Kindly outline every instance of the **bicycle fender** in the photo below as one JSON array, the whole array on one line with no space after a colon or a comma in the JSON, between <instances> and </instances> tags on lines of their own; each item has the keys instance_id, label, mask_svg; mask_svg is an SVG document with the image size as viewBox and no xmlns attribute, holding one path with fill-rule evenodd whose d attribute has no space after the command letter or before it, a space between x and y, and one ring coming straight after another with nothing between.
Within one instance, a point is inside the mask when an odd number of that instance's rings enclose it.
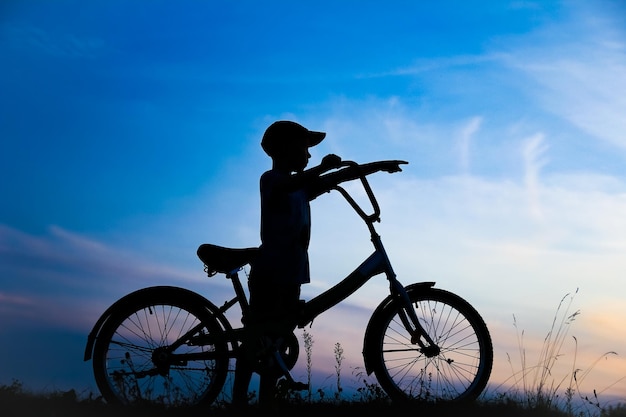
<instances>
[{"instance_id":1,"label":"bicycle fender","mask_svg":"<svg viewBox=\"0 0 626 417\"><path fill-rule=\"evenodd\" d=\"M84 361L89 361L92 357L94 345L100 331L108 319L117 311L135 303L139 300L155 295L164 296L183 297L189 301L189 304L198 304L203 306L212 313L225 330L231 330L230 324L224 315L216 305L201 295L190 290L179 287L169 286L154 286L137 290L124 296L112 304L98 319L88 336L84 356Z\"/></svg>"},{"instance_id":2,"label":"bicycle fender","mask_svg":"<svg viewBox=\"0 0 626 417\"><path fill-rule=\"evenodd\" d=\"M392 295L388 295L376 308L372 314L366 328L363 345L363 352L364 364L367 375L370 375L373 371L373 363L377 363L374 357L379 351L378 347L374 345L373 341L371 339L371 329L376 322L378 321L382 311L387 308L393 303L395 302ZM435 285L435 282L420 282L406 286L405 288L407 292L420 291L431 288Z\"/></svg>"}]
</instances>

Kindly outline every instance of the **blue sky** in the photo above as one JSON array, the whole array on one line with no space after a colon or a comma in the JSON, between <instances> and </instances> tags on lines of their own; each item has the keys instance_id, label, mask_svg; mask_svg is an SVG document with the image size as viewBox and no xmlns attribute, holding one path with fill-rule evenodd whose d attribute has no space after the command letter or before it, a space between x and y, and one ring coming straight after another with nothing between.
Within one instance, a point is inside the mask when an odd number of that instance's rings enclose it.
<instances>
[{"instance_id":1,"label":"blue sky","mask_svg":"<svg viewBox=\"0 0 626 417\"><path fill-rule=\"evenodd\" d=\"M499 387L520 366L518 332L524 330L523 344L529 356L538 354L561 298L573 293L572 311L581 310L563 345L565 373L570 372L577 338L576 368L591 369L583 388L626 398L625 317L626 185L626 9L620 1L393 1L295 2L211 1L60 1L3 1L0 17L0 187L0 383L16 378L35 389L62 388L95 389L88 363L82 363L82 348L90 327L109 304L130 291L150 285L178 285L198 291L220 304L229 286L222 278L206 279L194 252L201 242L247 247L258 244L259 209L258 178L271 164L258 144L265 128L276 119L290 119L327 133L327 139L312 151L312 165L328 152L363 163L384 158L410 161L402 173L371 177L382 207L381 233L401 282L431 281L466 298L482 313L493 334L496 356L492 386ZM328 287L352 270L371 251L367 231L337 195L327 194L313 202L312 283L303 289L305 299ZM320 375L333 375L333 345L342 343L350 368L361 367L361 341L367 318L386 290L384 278L370 282L344 304L317 319L311 329ZM618 353L591 365L608 350Z\"/></svg>"}]
</instances>

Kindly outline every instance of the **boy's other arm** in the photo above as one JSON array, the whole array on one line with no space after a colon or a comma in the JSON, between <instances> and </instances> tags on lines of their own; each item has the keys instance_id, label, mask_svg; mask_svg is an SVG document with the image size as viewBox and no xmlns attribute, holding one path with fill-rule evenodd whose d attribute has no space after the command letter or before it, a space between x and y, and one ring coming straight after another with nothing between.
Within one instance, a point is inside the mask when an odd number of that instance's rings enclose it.
<instances>
[{"instance_id":1,"label":"boy's other arm","mask_svg":"<svg viewBox=\"0 0 626 417\"><path fill-rule=\"evenodd\" d=\"M308 188L312 187L317 188L317 186L320 182L320 176L325 173L341 166L341 159L338 155L330 154L324 157L319 165L291 176L285 186L288 191L292 191L297 189Z\"/></svg>"}]
</instances>

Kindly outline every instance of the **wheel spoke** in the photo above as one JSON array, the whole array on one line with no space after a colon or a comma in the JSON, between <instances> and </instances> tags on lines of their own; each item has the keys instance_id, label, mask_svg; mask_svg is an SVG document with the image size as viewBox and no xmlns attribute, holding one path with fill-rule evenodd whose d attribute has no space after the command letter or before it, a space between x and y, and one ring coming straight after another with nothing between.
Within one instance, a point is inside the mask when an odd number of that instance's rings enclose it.
<instances>
[{"instance_id":1,"label":"wheel spoke","mask_svg":"<svg viewBox=\"0 0 626 417\"><path fill-rule=\"evenodd\" d=\"M211 344L188 345L179 338L224 331L204 307L187 307L185 300L173 302L147 299L132 307L118 313L107 321L98 338L94 350L94 371L99 388L107 401L127 404L142 403L162 404L168 406L191 406L203 401L213 401L220 392L228 373L229 355L225 337L211 338Z\"/></svg>"},{"instance_id":2,"label":"wheel spoke","mask_svg":"<svg viewBox=\"0 0 626 417\"><path fill-rule=\"evenodd\" d=\"M423 352L418 345L411 343L411 336L402 323L397 308L393 305L382 311L374 322L376 327L374 331L376 342L370 342L380 346L380 362L374 370L381 385L391 397L404 398L412 398L431 401L454 400L465 398L474 398L480 394L486 385L492 365L492 348L489 333L481 318L470 305L456 295L438 289L429 289L422 292L415 290L409 292L416 314L421 325L428 335L437 345L436 355L430 354L430 350Z\"/></svg>"}]
</instances>

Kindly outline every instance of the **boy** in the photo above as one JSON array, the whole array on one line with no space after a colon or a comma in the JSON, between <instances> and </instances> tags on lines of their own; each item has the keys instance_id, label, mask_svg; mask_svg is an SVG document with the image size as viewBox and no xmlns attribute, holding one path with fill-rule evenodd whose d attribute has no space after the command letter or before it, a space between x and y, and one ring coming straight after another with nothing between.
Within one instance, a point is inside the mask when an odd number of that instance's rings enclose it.
<instances>
[{"instance_id":1,"label":"boy","mask_svg":"<svg viewBox=\"0 0 626 417\"><path fill-rule=\"evenodd\" d=\"M306 170L310 156L308 148L321 143L326 133L311 131L293 121L277 121L267 128L261 142L262 149L272 158L272 169L262 175L260 181L261 205L261 243L259 254L251 266L248 284L250 295L250 310L254 324L269 323L286 332L294 331L299 303L301 285L310 282L308 253L311 223L309 202L339 183L379 171L394 172L401 171L399 165L405 161L382 161L354 167L347 167L332 173L326 173L341 166L341 158L332 154L325 156L319 166ZM251 374L250 365L238 360L233 391L233 403L242 404L247 403L247 390ZM264 404L274 399L277 379L281 376L279 372L265 372L260 375L259 403ZM275 338L280 336L275 334L267 336Z\"/></svg>"}]
</instances>

